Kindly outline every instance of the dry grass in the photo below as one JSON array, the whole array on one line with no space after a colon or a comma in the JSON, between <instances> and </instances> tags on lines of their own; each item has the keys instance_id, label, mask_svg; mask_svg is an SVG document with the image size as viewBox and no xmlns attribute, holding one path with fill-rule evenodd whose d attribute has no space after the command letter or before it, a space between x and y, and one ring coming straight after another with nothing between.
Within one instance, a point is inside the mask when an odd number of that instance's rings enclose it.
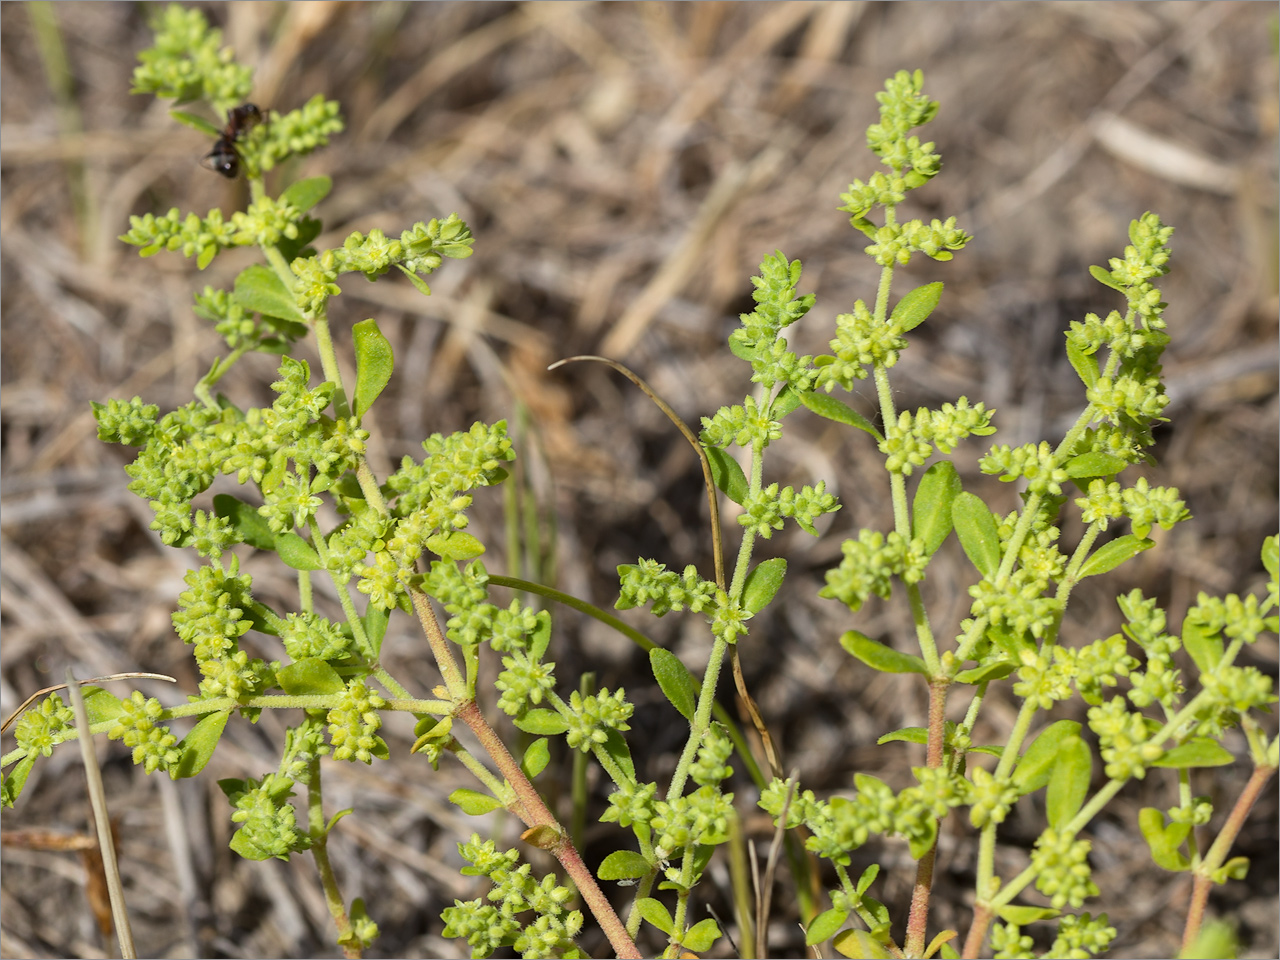
<instances>
[{"instance_id":1,"label":"dry grass","mask_svg":"<svg viewBox=\"0 0 1280 960\"><path fill-rule=\"evenodd\" d=\"M761 256L777 248L801 260L819 303L795 338L806 352L822 351L834 314L873 294L874 270L837 206L840 189L874 169L862 139L884 76L920 65L943 110L928 132L944 157L944 175L912 198L921 216L957 215L977 240L951 264L913 264L904 283L946 280L944 301L896 372L902 408L970 395L996 408L1005 443L1057 437L1082 400L1060 336L1068 321L1117 305L1085 270L1120 252L1129 220L1151 209L1175 227L1175 268L1163 285L1174 343L1166 358L1174 422L1161 428L1152 482L1178 485L1195 515L1101 591L1079 591L1068 638L1085 641L1116 630L1115 591L1139 586L1165 604L1175 625L1197 593L1257 589L1261 540L1277 526L1277 251L1275 6L1244 3L809 3L673 4L209 4L241 58L258 66L257 102L288 110L318 91L342 101L349 131L297 172L331 174L336 192L321 208L331 244L353 229L393 230L456 210L478 235L476 256L442 270L427 301L396 280L347 280L336 327L373 315L396 345L399 373L376 411L375 463L392 464L426 434L502 417L521 422L523 478L555 540L557 585L607 607L617 594L614 567L642 555L709 568L699 476L692 453L650 406L603 367L544 372L556 357L597 351L625 360L691 421L744 394L744 368L724 347ZM142 685L170 703L195 687L190 661L167 621L188 558L155 542L146 506L125 492L121 451L96 442L87 402L138 393L167 409L184 402L219 345L188 309L193 288L227 284L248 259L227 253L202 276L173 254L145 261L116 240L130 213L237 205L239 190L197 166L206 145L149 98L127 96L134 53L149 43L144 4L54 4L72 76L64 97L51 92L26 6L0 7L3 141L3 685L4 712L72 664L81 676L136 668L176 675L181 689ZM272 770L278 718L256 726L233 722L209 776L176 784L139 775L117 744L99 743L140 953L155 956L335 956L311 863L245 864L228 853L228 809L213 779ZM857 667L833 642L850 618L811 596L848 530L885 524L887 486L864 439L797 414L773 468L782 483L836 477L845 508L822 540L787 535L764 546L790 559L793 594L761 621L742 649L749 685L806 787L844 790L857 768L904 786L915 748L873 746L879 732L923 721L920 691ZM443 799L466 779L454 768L404 760L363 769L331 767L328 806L355 806L332 842L346 895L365 895L383 929L377 956L464 956L440 936L439 910L474 887L456 874L454 844L472 825ZM1163 778L1130 785L1096 825L1094 863L1123 956L1171 956L1190 889L1184 878L1154 871L1135 828L1138 807L1174 803ZM65 854L5 847L1 953L12 957L103 956L81 868ZM559 615L554 654L564 678L589 668L602 686L625 682L636 703L644 775L663 776L679 735L625 640ZM1211 908L1237 921L1248 956L1277 956L1275 784L1271 784L1239 849L1255 859L1249 881L1220 889ZM83 784L72 750L40 763L6 828L86 832ZM973 840L949 829L942 838L935 929L967 925ZM931 570L927 594L942 634L962 616L963 571L954 557ZM409 623L395 621L386 647L392 669L426 691L435 681ZM674 616L645 626L696 667L706 645L699 626ZM224 386L236 402L262 402L272 360L253 357ZM777 955L800 956L793 897L779 889L772 942ZM911 865L896 846L884 853L883 900L905 904ZM904 613L896 601L863 611L857 626L875 637L900 630ZM1020 807L1008 827L1009 877L1034 831L1034 810ZM255 588L288 602L289 581L254 557ZM1224 806L1238 793L1245 772L1231 769L1203 785ZM1277 646L1267 640L1247 660L1275 675ZM993 708L984 736L999 743L1012 712ZM501 504L494 498L482 533L501 543ZM404 757L410 731L392 724L392 754ZM589 858L609 852L609 836L590 833Z\"/></svg>"}]
</instances>

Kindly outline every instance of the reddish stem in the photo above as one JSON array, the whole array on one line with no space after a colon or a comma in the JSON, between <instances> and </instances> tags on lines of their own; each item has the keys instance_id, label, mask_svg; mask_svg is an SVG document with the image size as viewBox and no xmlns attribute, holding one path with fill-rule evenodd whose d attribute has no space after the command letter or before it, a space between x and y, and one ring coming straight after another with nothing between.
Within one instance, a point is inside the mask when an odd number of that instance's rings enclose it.
<instances>
[{"instance_id":1,"label":"reddish stem","mask_svg":"<svg viewBox=\"0 0 1280 960\"><path fill-rule=\"evenodd\" d=\"M934 843L918 862L916 879L913 890L903 953L908 957L921 957L924 950L932 881L935 863L937 842L936 837ZM943 765L945 753L945 713L946 693L949 683L945 678L932 678L929 683L929 698L927 760L928 767L936 769Z\"/></svg>"},{"instance_id":2,"label":"reddish stem","mask_svg":"<svg viewBox=\"0 0 1280 960\"><path fill-rule=\"evenodd\" d=\"M973 923L966 938L961 956L967 960L977 958L991 922L994 917L994 913L989 905L979 902L975 907Z\"/></svg>"},{"instance_id":3,"label":"reddish stem","mask_svg":"<svg viewBox=\"0 0 1280 960\"><path fill-rule=\"evenodd\" d=\"M464 701L455 713L471 730L515 791L518 801L513 810L529 828L543 827L550 828L550 834L544 831L532 838L537 846L552 853L575 883L580 894L608 938L618 958L638 960L641 956L622 922L601 890L566 832L547 807L501 739L489 724L474 701Z\"/></svg>"},{"instance_id":4,"label":"reddish stem","mask_svg":"<svg viewBox=\"0 0 1280 960\"><path fill-rule=\"evenodd\" d=\"M1194 945L1200 934L1209 895L1213 886L1212 873L1225 863L1227 853L1237 837L1262 790L1276 771L1274 767L1263 765L1256 767L1218 836L1200 866L1196 869L1181 951L1185 956Z\"/></svg>"}]
</instances>

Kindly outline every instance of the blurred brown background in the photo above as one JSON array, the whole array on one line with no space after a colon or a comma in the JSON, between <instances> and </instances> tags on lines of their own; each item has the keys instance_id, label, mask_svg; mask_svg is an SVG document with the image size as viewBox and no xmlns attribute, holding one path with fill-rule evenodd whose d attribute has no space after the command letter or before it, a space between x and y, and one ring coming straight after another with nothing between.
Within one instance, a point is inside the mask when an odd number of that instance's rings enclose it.
<instances>
[{"instance_id":1,"label":"blurred brown background","mask_svg":"<svg viewBox=\"0 0 1280 960\"><path fill-rule=\"evenodd\" d=\"M476 521L494 573L519 568L608 608L616 597L616 565L643 556L710 571L701 478L689 447L631 386L598 365L544 371L559 356L603 352L635 368L691 423L747 393L749 370L724 347L762 256L777 248L801 260L818 304L791 337L803 352L823 352L836 314L873 295L876 272L838 206L841 189L876 169L863 139L885 76L919 66L942 110L923 135L939 144L944 173L910 198L903 216L956 217L976 238L951 264L918 263L899 273L896 291L943 279L944 300L893 374L901 409L968 396L996 408L1000 442L1057 441L1084 401L1062 345L1068 322L1122 306L1086 269L1122 253L1129 221L1150 209L1175 227L1173 272L1161 283L1173 345L1165 356L1172 422L1160 428L1151 482L1178 486L1195 516L1098 588L1087 581L1073 598L1064 637L1084 643L1118 629L1115 593L1137 587L1162 601L1175 628L1196 593L1259 590L1261 540L1277 527L1277 7L1251 3L793 3L238 3L201 5L242 60L258 68L254 101L285 112L319 91L342 102L349 129L291 175L332 175L336 189L319 209L331 246L352 230L398 232L418 220L457 211L478 236L474 258L444 264L425 300L400 279L347 277L332 310L341 343L351 323L372 315L396 346L398 373L374 413L374 464L384 472L429 433L505 417L520 440L524 512L541 545L516 562L503 549L503 494L489 495ZM151 511L125 490L124 451L95 441L88 401L139 394L166 410L184 402L222 343L189 306L202 285L228 286L253 253L223 253L202 276L176 253L144 261L117 240L131 214L241 205L244 191L198 166L209 143L167 117L166 104L128 94L135 53L149 44L151 4L0 5L3 374L3 713L74 666L80 676L147 669L180 679L142 689L171 703L195 689L190 660L167 619L190 557L162 547L147 528ZM797 485L824 478L845 504L817 540L790 528L756 554L790 559L789 589L755 624L741 651L748 681L792 768L815 790L847 790L857 769L906 787L919 747L874 745L879 733L923 720L923 691L856 665L834 641L848 627L904 644L902 597L870 604L856 617L814 594L844 535L889 525L888 484L868 438L799 412L766 464L767 479ZM233 721L210 770L194 782L142 777L118 744L99 743L142 956L337 956L311 862L247 864L228 853L229 811L214 779L275 770L281 720L265 716L257 727ZM330 844L346 897L365 896L383 931L374 956L466 956L466 946L441 940L440 908L479 891L456 871L455 843L476 826L444 799L467 775L406 758L410 726L390 721L391 764L329 767L327 807L356 807ZM1176 804L1172 781L1155 775L1129 786L1093 825L1096 902L1122 932L1112 956L1171 956L1177 949L1190 882L1153 868L1136 828L1138 807ZM0 951L6 956L103 956L80 864L68 854L5 846ZM557 610L554 655L564 685L584 669L637 702L633 748L644 776L664 779L681 742L673 714L625 639ZM1248 880L1217 890L1211 909L1236 921L1247 956L1276 957L1276 784L1271 784L1237 849L1255 860ZM39 763L5 829L85 831L87 805L74 749ZM969 924L974 842L952 824L942 836L933 931ZM937 634L951 636L966 611L964 558L945 550L925 584ZM394 619L385 649L390 668L424 692L436 682L409 620ZM709 644L700 617L633 620L698 669ZM866 848L886 865L875 890L901 924L913 872L904 845ZM220 385L237 403L269 403L272 357L249 357ZM1025 800L1005 825L1000 875L1023 866L1039 813ZM775 956L802 955L793 896L781 885L773 909ZM285 606L294 587L262 557L246 559L258 592ZM1242 765L1196 781L1224 813L1248 774ZM972 475L980 444L956 454L967 483L1010 510L1015 490ZM748 780L733 782L754 840L768 843ZM1001 743L1013 710L992 698L981 737ZM1243 661L1276 674L1277 644L1267 637ZM717 867L705 893L727 921L727 874ZM613 830L587 831L591 863L618 845ZM560 753L544 780L566 782L569 760ZM516 823L477 824L514 839ZM872 416L869 387L850 401ZM582 944L601 956L608 946L591 933Z\"/></svg>"}]
</instances>

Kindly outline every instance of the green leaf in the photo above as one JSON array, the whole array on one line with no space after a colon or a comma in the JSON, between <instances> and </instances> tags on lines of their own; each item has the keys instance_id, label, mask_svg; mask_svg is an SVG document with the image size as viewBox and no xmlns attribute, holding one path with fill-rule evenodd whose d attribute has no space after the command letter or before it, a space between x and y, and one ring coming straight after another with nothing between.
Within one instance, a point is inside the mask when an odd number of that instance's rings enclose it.
<instances>
[{"instance_id":1,"label":"green leaf","mask_svg":"<svg viewBox=\"0 0 1280 960\"><path fill-rule=\"evenodd\" d=\"M664 694L676 709L688 720L693 721L698 693L698 684L688 669L679 658L669 651L658 646L649 650L649 656L652 672Z\"/></svg>"},{"instance_id":2,"label":"green leaf","mask_svg":"<svg viewBox=\"0 0 1280 960\"><path fill-rule=\"evenodd\" d=\"M606 741L597 748L608 754L630 780L635 780L634 763L626 741L620 732L614 729L609 729L606 734Z\"/></svg>"},{"instance_id":3,"label":"green leaf","mask_svg":"<svg viewBox=\"0 0 1280 960\"><path fill-rule=\"evenodd\" d=\"M996 912L999 917L1007 923L1015 924L1021 927L1036 922L1055 918L1060 915L1060 911L1052 908L1022 905L1007 904L998 908Z\"/></svg>"},{"instance_id":4,"label":"green leaf","mask_svg":"<svg viewBox=\"0 0 1280 960\"><path fill-rule=\"evenodd\" d=\"M228 518L240 539L251 546L263 550L275 550L275 537L265 517L258 513L257 508L229 494L216 494L213 499L214 512L220 517Z\"/></svg>"},{"instance_id":5,"label":"green leaf","mask_svg":"<svg viewBox=\"0 0 1280 960\"><path fill-rule=\"evenodd\" d=\"M276 551L284 563L291 568L299 570L320 570L324 568L316 551L305 539L293 532L285 531L275 536L274 542Z\"/></svg>"},{"instance_id":6,"label":"green leaf","mask_svg":"<svg viewBox=\"0 0 1280 960\"><path fill-rule=\"evenodd\" d=\"M1237 957L1240 949L1240 942L1234 921L1210 921L1203 925L1193 945L1181 951L1179 955L1180 960L1218 960Z\"/></svg>"},{"instance_id":7,"label":"green leaf","mask_svg":"<svg viewBox=\"0 0 1280 960\"><path fill-rule=\"evenodd\" d=\"M748 575L744 585L741 605L751 614L758 613L771 601L778 591L786 574L787 562L782 558L774 558L760 562Z\"/></svg>"},{"instance_id":8,"label":"green leaf","mask_svg":"<svg viewBox=\"0 0 1280 960\"><path fill-rule=\"evenodd\" d=\"M1194 738L1167 751L1160 757L1149 765L1154 767L1183 769L1191 768L1223 766L1232 764L1235 758L1231 753L1215 740L1208 738Z\"/></svg>"},{"instance_id":9,"label":"green leaf","mask_svg":"<svg viewBox=\"0 0 1280 960\"><path fill-rule=\"evenodd\" d=\"M924 818L923 830L913 830L909 837L909 853L914 860L921 860L933 847L937 838L938 821L933 817L929 816Z\"/></svg>"},{"instance_id":10,"label":"green leaf","mask_svg":"<svg viewBox=\"0 0 1280 960\"><path fill-rule=\"evenodd\" d=\"M900 331L904 333L913 329L927 319L939 301L944 286L942 282L935 282L911 290L898 301L891 314L891 321L899 325Z\"/></svg>"},{"instance_id":11,"label":"green leaf","mask_svg":"<svg viewBox=\"0 0 1280 960\"><path fill-rule=\"evenodd\" d=\"M1266 570L1273 578L1280 574L1280 537L1274 535L1266 537L1260 556Z\"/></svg>"},{"instance_id":12,"label":"green leaf","mask_svg":"<svg viewBox=\"0 0 1280 960\"><path fill-rule=\"evenodd\" d=\"M770 418L780 421L790 413L802 405L802 398L799 392L792 385L788 385L775 397L770 410Z\"/></svg>"},{"instance_id":13,"label":"green leaf","mask_svg":"<svg viewBox=\"0 0 1280 960\"><path fill-rule=\"evenodd\" d=\"M120 699L106 690L96 687L82 687L82 695L88 719L90 726L119 717L125 711Z\"/></svg>"},{"instance_id":14,"label":"green leaf","mask_svg":"<svg viewBox=\"0 0 1280 960\"><path fill-rule=\"evenodd\" d=\"M202 771L211 757L219 741L230 715L230 710L207 715L199 721L183 739L178 748L181 755L178 763L170 768L169 772L172 779L193 777Z\"/></svg>"},{"instance_id":15,"label":"green leaf","mask_svg":"<svg viewBox=\"0 0 1280 960\"><path fill-rule=\"evenodd\" d=\"M471 534L456 530L448 533L436 534L426 540L426 547L442 558L458 561L467 561L485 553L485 546Z\"/></svg>"},{"instance_id":16,"label":"green leaf","mask_svg":"<svg viewBox=\"0 0 1280 960\"><path fill-rule=\"evenodd\" d=\"M353 325L353 344L356 357L357 371L353 399L353 411L357 419L362 418L389 382L394 368L394 359L390 343L382 333L373 319L366 319Z\"/></svg>"},{"instance_id":17,"label":"green leaf","mask_svg":"<svg viewBox=\"0 0 1280 960\"><path fill-rule=\"evenodd\" d=\"M1046 793L1046 814L1050 826L1059 829L1065 826L1079 811L1088 793L1092 772L1092 756L1088 744L1078 736L1068 738L1061 744L1052 767Z\"/></svg>"},{"instance_id":18,"label":"green leaf","mask_svg":"<svg viewBox=\"0 0 1280 960\"><path fill-rule=\"evenodd\" d=\"M215 139L221 139L223 131L207 119L198 115L181 110L171 109L170 116L178 122Z\"/></svg>"},{"instance_id":19,"label":"green leaf","mask_svg":"<svg viewBox=\"0 0 1280 960\"><path fill-rule=\"evenodd\" d=\"M1127 534L1109 542L1093 553L1082 566L1079 575L1079 579L1108 572L1135 555L1153 547L1153 541L1131 534Z\"/></svg>"},{"instance_id":20,"label":"green leaf","mask_svg":"<svg viewBox=\"0 0 1280 960\"><path fill-rule=\"evenodd\" d=\"M1064 466L1067 476L1073 479L1100 477L1111 477L1123 471L1129 464L1119 456L1096 451L1079 455L1069 460Z\"/></svg>"},{"instance_id":21,"label":"green leaf","mask_svg":"<svg viewBox=\"0 0 1280 960\"><path fill-rule=\"evenodd\" d=\"M247 310L304 324L307 318L299 309L292 293L276 273L265 265L257 264L244 269L236 278L233 296L238 303Z\"/></svg>"},{"instance_id":22,"label":"green leaf","mask_svg":"<svg viewBox=\"0 0 1280 960\"><path fill-rule=\"evenodd\" d=\"M877 741L878 745L897 741L914 743L923 745L927 744L928 732L925 727L915 726L901 728L880 737Z\"/></svg>"},{"instance_id":23,"label":"green leaf","mask_svg":"<svg viewBox=\"0 0 1280 960\"><path fill-rule=\"evenodd\" d=\"M480 816L494 811L503 808L503 803L490 795L466 788L457 788L449 795L448 800L461 808L463 812L471 816Z\"/></svg>"},{"instance_id":24,"label":"green leaf","mask_svg":"<svg viewBox=\"0 0 1280 960\"><path fill-rule=\"evenodd\" d=\"M741 467L735 459L719 447L708 445L703 445L711 468L713 483L735 503L742 504L749 493L749 483Z\"/></svg>"},{"instance_id":25,"label":"green leaf","mask_svg":"<svg viewBox=\"0 0 1280 960\"><path fill-rule=\"evenodd\" d=\"M1100 375L1099 362L1095 353L1086 353L1084 349L1070 337L1067 342L1067 355L1072 366L1086 387L1091 389L1095 387Z\"/></svg>"},{"instance_id":26,"label":"green leaf","mask_svg":"<svg viewBox=\"0 0 1280 960\"><path fill-rule=\"evenodd\" d=\"M1247 876L1250 861L1248 857L1238 856L1232 858L1211 873L1211 878L1215 884L1224 884L1229 880L1244 880Z\"/></svg>"},{"instance_id":27,"label":"green leaf","mask_svg":"<svg viewBox=\"0 0 1280 960\"><path fill-rule=\"evenodd\" d=\"M961 482L955 467L948 461L939 461L928 468L921 478L913 503L913 536L923 538L926 556L931 556L945 540L953 528L952 503L961 490Z\"/></svg>"},{"instance_id":28,"label":"green leaf","mask_svg":"<svg viewBox=\"0 0 1280 960\"><path fill-rule=\"evenodd\" d=\"M1063 744L1073 738L1078 738L1082 725L1078 721L1060 720L1051 724L1040 732L1018 761L1010 780L1020 796L1034 792L1049 783L1054 762Z\"/></svg>"},{"instance_id":29,"label":"green leaf","mask_svg":"<svg viewBox=\"0 0 1280 960\"><path fill-rule=\"evenodd\" d=\"M1140 829L1150 849L1153 861L1163 869L1173 872L1181 872L1190 868L1190 861L1179 849L1182 844L1190 833L1191 825L1186 823L1171 823L1166 826L1165 814L1156 808L1147 807L1140 810L1138 821Z\"/></svg>"},{"instance_id":30,"label":"green leaf","mask_svg":"<svg viewBox=\"0 0 1280 960\"><path fill-rule=\"evenodd\" d=\"M868 420L840 400L824 393L810 391L801 394L801 401L811 411L825 418L863 430L879 440L883 440L882 435Z\"/></svg>"},{"instance_id":31,"label":"green leaf","mask_svg":"<svg viewBox=\"0 0 1280 960\"><path fill-rule=\"evenodd\" d=\"M645 858L637 852L628 850L620 850L609 854L601 863L597 873L599 879L609 881L640 878L649 874L653 869Z\"/></svg>"},{"instance_id":32,"label":"green leaf","mask_svg":"<svg viewBox=\"0 0 1280 960\"><path fill-rule=\"evenodd\" d=\"M520 766L525 775L531 780L537 777L546 767L550 760L548 741L546 737L539 737L532 742L525 751Z\"/></svg>"},{"instance_id":33,"label":"green leaf","mask_svg":"<svg viewBox=\"0 0 1280 960\"><path fill-rule=\"evenodd\" d=\"M722 934L715 920L711 918L705 918L694 925L686 931L681 941L686 950L696 953L700 953L708 950Z\"/></svg>"},{"instance_id":34,"label":"green leaf","mask_svg":"<svg viewBox=\"0 0 1280 960\"><path fill-rule=\"evenodd\" d=\"M806 933L806 945L811 946L826 941L836 934L848 919L849 911L831 908L816 917L810 924Z\"/></svg>"},{"instance_id":35,"label":"green leaf","mask_svg":"<svg viewBox=\"0 0 1280 960\"><path fill-rule=\"evenodd\" d=\"M278 202L291 204L304 212L309 210L326 197L332 188L332 180L326 176L319 176L298 181L290 185L280 196Z\"/></svg>"},{"instance_id":36,"label":"green leaf","mask_svg":"<svg viewBox=\"0 0 1280 960\"><path fill-rule=\"evenodd\" d=\"M843 931L833 939L833 945L840 954L853 960L887 960L891 955L886 946L875 939L865 931L858 929L850 929Z\"/></svg>"},{"instance_id":37,"label":"green leaf","mask_svg":"<svg viewBox=\"0 0 1280 960\"><path fill-rule=\"evenodd\" d=\"M674 922L667 908L658 900L651 898L641 898L636 901L635 906L642 918L669 936L674 933Z\"/></svg>"},{"instance_id":38,"label":"green leaf","mask_svg":"<svg viewBox=\"0 0 1280 960\"><path fill-rule=\"evenodd\" d=\"M928 670L922 658L918 656L901 652L869 638L855 630L850 630L841 636L840 645L853 656L877 671L893 673L915 673L928 676Z\"/></svg>"},{"instance_id":39,"label":"green leaf","mask_svg":"<svg viewBox=\"0 0 1280 960\"><path fill-rule=\"evenodd\" d=\"M952 501L952 517L957 535L966 554L982 576L988 580L993 580L999 568L1000 558L1000 545L996 517L980 498L968 492L960 492Z\"/></svg>"},{"instance_id":40,"label":"green leaf","mask_svg":"<svg viewBox=\"0 0 1280 960\"><path fill-rule=\"evenodd\" d=\"M949 942L958 937L958 931L952 930L944 930L937 934L930 942L923 955L925 960L929 960L937 954L945 958L959 958L959 954L952 948L948 946Z\"/></svg>"},{"instance_id":41,"label":"green leaf","mask_svg":"<svg viewBox=\"0 0 1280 960\"><path fill-rule=\"evenodd\" d=\"M1211 673L1216 669L1224 654L1224 645L1220 632L1210 632L1205 624L1189 619L1183 619L1181 639L1184 647L1195 663L1201 674Z\"/></svg>"},{"instance_id":42,"label":"green leaf","mask_svg":"<svg viewBox=\"0 0 1280 960\"><path fill-rule=\"evenodd\" d=\"M402 264L398 263L394 265L396 266L424 296L431 296L431 290L428 284L414 273Z\"/></svg>"},{"instance_id":43,"label":"green leaf","mask_svg":"<svg viewBox=\"0 0 1280 960\"><path fill-rule=\"evenodd\" d=\"M366 607L366 613L362 619L364 624L365 632L372 646L375 657L379 655L382 642L386 632L390 611L381 607L374 603L369 603Z\"/></svg>"},{"instance_id":44,"label":"green leaf","mask_svg":"<svg viewBox=\"0 0 1280 960\"><path fill-rule=\"evenodd\" d=\"M523 717L513 721L514 725L524 732L539 736L551 736L563 733L568 730L568 722L554 710L544 709L529 710Z\"/></svg>"},{"instance_id":45,"label":"green leaf","mask_svg":"<svg viewBox=\"0 0 1280 960\"><path fill-rule=\"evenodd\" d=\"M552 621L548 610L540 610L536 616L536 625L530 636L528 644L529 655L531 662L540 662L548 647L551 637Z\"/></svg>"},{"instance_id":46,"label":"green leaf","mask_svg":"<svg viewBox=\"0 0 1280 960\"><path fill-rule=\"evenodd\" d=\"M12 808L22 791L36 760L38 753L28 755L18 762L9 773L4 776L2 793L0 793L0 804L7 808Z\"/></svg>"},{"instance_id":47,"label":"green leaf","mask_svg":"<svg viewBox=\"0 0 1280 960\"><path fill-rule=\"evenodd\" d=\"M1089 273L1095 280L1112 289L1125 293L1126 288L1113 279L1109 271L1097 265L1089 266Z\"/></svg>"},{"instance_id":48,"label":"green leaf","mask_svg":"<svg viewBox=\"0 0 1280 960\"><path fill-rule=\"evenodd\" d=\"M975 685L987 681L1002 679L1013 673L1019 665L1015 662L1008 659L1001 661L993 661L984 665L968 669L957 674L955 678L956 682Z\"/></svg>"},{"instance_id":49,"label":"green leaf","mask_svg":"<svg viewBox=\"0 0 1280 960\"><path fill-rule=\"evenodd\" d=\"M319 658L306 658L279 669L276 674L277 681L285 693L294 696L327 695L339 693L345 689L345 684L341 677L329 663Z\"/></svg>"}]
</instances>

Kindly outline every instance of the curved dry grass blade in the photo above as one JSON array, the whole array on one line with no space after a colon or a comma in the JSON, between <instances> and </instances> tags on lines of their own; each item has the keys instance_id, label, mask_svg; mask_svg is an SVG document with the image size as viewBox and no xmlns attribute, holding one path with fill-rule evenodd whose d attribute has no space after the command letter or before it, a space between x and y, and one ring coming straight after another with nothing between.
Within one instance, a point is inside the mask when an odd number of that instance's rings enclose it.
<instances>
[{"instance_id":1,"label":"curved dry grass blade","mask_svg":"<svg viewBox=\"0 0 1280 960\"><path fill-rule=\"evenodd\" d=\"M143 672L126 672L93 678L78 682L79 686L126 679L156 679L176 683L176 678L165 675ZM0 728L0 733L6 731L20 714L37 699L45 695L69 687L65 683L47 687L37 691L31 695L16 709L6 718Z\"/></svg>"},{"instance_id":2,"label":"curved dry grass blade","mask_svg":"<svg viewBox=\"0 0 1280 960\"><path fill-rule=\"evenodd\" d=\"M702 466L710 511L715 569L715 581L722 591L726 589L724 576L722 543L719 518L717 489L714 482L708 457L698 438L667 403L640 377L620 362L598 355L579 355L559 360L549 366L547 370L554 370L568 363L582 361L595 361L608 365L629 379L659 407L694 448Z\"/></svg>"}]
</instances>

